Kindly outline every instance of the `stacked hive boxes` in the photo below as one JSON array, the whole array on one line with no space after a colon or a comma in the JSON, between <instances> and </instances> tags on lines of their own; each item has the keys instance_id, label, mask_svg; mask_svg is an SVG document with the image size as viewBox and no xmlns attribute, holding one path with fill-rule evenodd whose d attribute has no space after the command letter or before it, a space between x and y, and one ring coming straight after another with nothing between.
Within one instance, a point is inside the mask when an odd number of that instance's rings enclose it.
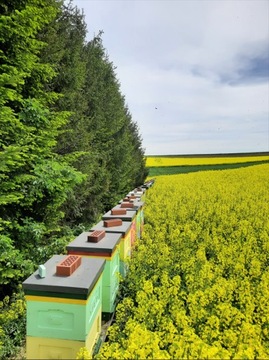
<instances>
[{"instance_id":1,"label":"stacked hive boxes","mask_svg":"<svg viewBox=\"0 0 269 360\"><path fill-rule=\"evenodd\" d=\"M102 220L92 227L91 232L96 230L101 231L105 231L107 234L112 233L121 235L120 248L120 274L124 277L126 276L128 259L130 258L131 252L131 228L132 224L129 220L124 222L120 219L116 218L117 219Z\"/></svg>"},{"instance_id":2,"label":"stacked hive boxes","mask_svg":"<svg viewBox=\"0 0 269 360\"><path fill-rule=\"evenodd\" d=\"M89 259L78 256L74 256L54 255L51 259L44 264L40 269L33 274L22 284L26 295L27 313L27 326L26 353L27 359L54 359L61 358L74 359L81 347L85 347L92 353L94 345L101 332L102 278L105 264L105 260L101 259Z\"/></svg>"},{"instance_id":3,"label":"stacked hive boxes","mask_svg":"<svg viewBox=\"0 0 269 360\"><path fill-rule=\"evenodd\" d=\"M130 211L127 209L123 208L120 208L116 209L112 209L106 213L102 216L102 220L106 220L115 219L117 218L122 220L124 222L131 222L131 244L135 244L134 243L136 239L136 212L134 211Z\"/></svg>"},{"instance_id":4,"label":"stacked hive boxes","mask_svg":"<svg viewBox=\"0 0 269 360\"><path fill-rule=\"evenodd\" d=\"M137 198L132 199L132 196L128 198L128 202L126 198L122 200L119 205L115 206L112 210L116 210L121 208L125 208L126 210L135 212L136 232L137 239L141 237L144 221L143 208L145 203L143 201L137 200Z\"/></svg>"},{"instance_id":5,"label":"stacked hive boxes","mask_svg":"<svg viewBox=\"0 0 269 360\"><path fill-rule=\"evenodd\" d=\"M135 200L134 201L134 206L138 207L138 211L137 216L139 223L139 227L137 229L138 237L141 238L143 232L144 224L144 201L143 201L138 198Z\"/></svg>"},{"instance_id":6,"label":"stacked hive boxes","mask_svg":"<svg viewBox=\"0 0 269 360\"><path fill-rule=\"evenodd\" d=\"M121 233L107 233L103 230L97 231L84 232L78 236L75 240L70 243L67 247L68 254L72 254L84 256L92 259L97 258L105 259L105 265L103 274L102 289L102 319L106 320L110 318L115 309L117 292L119 287L119 264L120 260L119 253L119 245L121 241L122 235Z\"/></svg>"},{"instance_id":7,"label":"stacked hive boxes","mask_svg":"<svg viewBox=\"0 0 269 360\"><path fill-rule=\"evenodd\" d=\"M140 187L136 188L130 192L127 196L131 195L136 197L137 198L142 201L145 201L146 197L146 188L144 187Z\"/></svg>"},{"instance_id":8,"label":"stacked hive boxes","mask_svg":"<svg viewBox=\"0 0 269 360\"><path fill-rule=\"evenodd\" d=\"M137 233L137 237L140 238L142 234L143 230L144 220L144 209L146 193L146 189L141 187L135 189L129 193L127 194L126 199L129 199L129 202L133 202L134 204L134 210L136 210L137 214L136 216L137 220L137 227L136 231Z\"/></svg>"},{"instance_id":9,"label":"stacked hive boxes","mask_svg":"<svg viewBox=\"0 0 269 360\"><path fill-rule=\"evenodd\" d=\"M119 273L124 277L127 271L127 262L131 255L131 246L142 234L144 219L143 210L146 190L153 185L154 180L150 180L128 194L118 205L102 216L102 220L89 231L81 234L67 246L68 255L55 255L43 265L22 284L26 296L27 314L27 326L26 353L27 359L75 359L80 349L85 346L92 355L94 347L101 334L101 320L110 318L115 310L117 293L119 286Z\"/></svg>"}]
</instances>

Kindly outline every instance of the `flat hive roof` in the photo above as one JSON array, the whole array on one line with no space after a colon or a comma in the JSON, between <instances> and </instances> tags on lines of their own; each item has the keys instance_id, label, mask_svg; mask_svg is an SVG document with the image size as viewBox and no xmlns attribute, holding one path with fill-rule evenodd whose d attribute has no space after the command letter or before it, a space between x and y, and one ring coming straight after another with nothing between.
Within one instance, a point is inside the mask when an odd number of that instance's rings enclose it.
<instances>
[{"instance_id":1,"label":"flat hive roof","mask_svg":"<svg viewBox=\"0 0 269 360\"><path fill-rule=\"evenodd\" d=\"M142 202L137 203L139 202L134 201L136 202L133 202L133 207L124 208L127 210L130 211L137 213L141 208L142 206L140 203ZM114 207L112 208L115 209L122 209L120 204L123 202L125 203L125 202L121 200L119 203L119 205L117 205ZM143 204L144 206L144 203Z\"/></svg>"},{"instance_id":2,"label":"flat hive roof","mask_svg":"<svg viewBox=\"0 0 269 360\"><path fill-rule=\"evenodd\" d=\"M119 233L123 235L126 235L129 231L131 227L132 223L131 221L124 221L123 220L122 225L107 227L104 226L104 220L101 220L101 221L91 228L90 230L105 230L105 232L110 233ZM118 217L115 218L118 219Z\"/></svg>"},{"instance_id":3,"label":"flat hive roof","mask_svg":"<svg viewBox=\"0 0 269 360\"><path fill-rule=\"evenodd\" d=\"M82 257L80 266L69 276L56 276L56 265L65 259L68 255L55 255L47 261L44 265L46 268L46 275L43 279L39 275L38 270L25 280L22 284L26 294L28 290L38 292L49 292L67 294L75 294L88 295L98 280L103 271L105 263L105 259L98 259L84 258Z\"/></svg>"},{"instance_id":4,"label":"flat hive roof","mask_svg":"<svg viewBox=\"0 0 269 360\"><path fill-rule=\"evenodd\" d=\"M122 235L121 233L108 233L106 232L105 236L101 240L96 243L87 241L87 237L94 231L87 231L89 232L84 232L82 233L70 243L66 246L67 250L72 250L93 253L103 253L112 254L116 247L120 242Z\"/></svg>"},{"instance_id":5,"label":"flat hive roof","mask_svg":"<svg viewBox=\"0 0 269 360\"><path fill-rule=\"evenodd\" d=\"M135 212L126 209L126 214L114 215L111 214L111 210L104 214L102 217L103 220L113 219L117 219L116 218L123 220L121 221L133 221L133 220L135 217ZM113 207L112 211L114 209Z\"/></svg>"}]
</instances>

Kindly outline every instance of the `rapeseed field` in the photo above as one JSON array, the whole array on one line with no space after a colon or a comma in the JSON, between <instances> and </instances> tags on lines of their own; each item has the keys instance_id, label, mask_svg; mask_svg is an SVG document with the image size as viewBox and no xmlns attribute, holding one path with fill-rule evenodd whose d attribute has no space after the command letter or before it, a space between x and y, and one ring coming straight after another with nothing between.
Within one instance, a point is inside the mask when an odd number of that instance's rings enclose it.
<instances>
[{"instance_id":1,"label":"rapeseed field","mask_svg":"<svg viewBox=\"0 0 269 360\"><path fill-rule=\"evenodd\" d=\"M103 345L98 357L104 359L269 359L269 164L265 164L230 170L208 171L178 175L158 176L153 187L148 190L145 211L144 235L136 243L129 266L129 272L121 287L121 300L118 304L115 323L109 330L109 341Z\"/></svg>"},{"instance_id":2,"label":"rapeseed field","mask_svg":"<svg viewBox=\"0 0 269 360\"><path fill-rule=\"evenodd\" d=\"M146 157L146 167L161 167L168 166L166 167L175 166L198 165L207 165L224 164L243 163L250 162L269 161L269 155L262 156L242 156L212 157L179 157L175 156L161 157Z\"/></svg>"}]
</instances>

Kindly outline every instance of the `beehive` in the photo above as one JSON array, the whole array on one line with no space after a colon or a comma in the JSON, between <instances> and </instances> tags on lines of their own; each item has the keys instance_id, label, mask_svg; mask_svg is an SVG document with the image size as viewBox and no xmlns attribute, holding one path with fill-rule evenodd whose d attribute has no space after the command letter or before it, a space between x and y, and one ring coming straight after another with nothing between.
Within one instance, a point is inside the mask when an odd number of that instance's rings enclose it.
<instances>
[{"instance_id":1,"label":"beehive","mask_svg":"<svg viewBox=\"0 0 269 360\"><path fill-rule=\"evenodd\" d=\"M126 222L131 222L131 244L132 246L135 242L136 238L136 212L134 211L130 211L129 209L119 208L113 208L102 216L102 220L107 220L117 218L121 219L123 222L128 221Z\"/></svg>"},{"instance_id":2,"label":"beehive","mask_svg":"<svg viewBox=\"0 0 269 360\"><path fill-rule=\"evenodd\" d=\"M72 358L74 351L82 346L86 346L91 353L94 345L100 335L101 325L102 283L103 271L106 262L102 259L84 259L77 256L73 257L73 261L67 261L67 256L63 255L55 255L43 265L46 270L45 277L40 277L38 270L23 282L23 288L26 296L27 316L27 324L26 328L27 334L26 340L27 346L27 358L33 359L51 358L52 354L57 355L57 358ZM71 267L78 258L80 258L81 265L76 264L71 274L67 276L61 273L57 276L57 268L62 266Z\"/></svg>"},{"instance_id":3,"label":"beehive","mask_svg":"<svg viewBox=\"0 0 269 360\"><path fill-rule=\"evenodd\" d=\"M136 234L137 238L140 238L142 234L143 230L144 220L144 207L145 203L144 201L136 200L134 202L130 203L130 207L127 206L128 203L126 202L121 201L119 204L112 209L121 209L122 203L126 204L124 206L127 211L131 211L135 212L136 220Z\"/></svg>"},{"instance_id":4,"label":"beehive","mask_svg":"<svg viewBox=\"0 0 269 360\"><path fill-rule=\"evenodd\" d=\"M102 317L106 319L114 312L115 308L116 297L119 285L119 278L118 274L120 271L120 253L119 248L122 237L121 233L105 233L104 237L98 242L88 242L87 240L91 234L93 234L97 231L104 231L102 230L94 230L96 231L83 232L66 247L68 254L79 255L91 258L99 258L105 260L105 265L103 273L102 290Z\"/></svg>"},{"instance_id":5,"label":"beehive","mask_svg":"<svg viewBox=\"0 0 269 360\"><path fill-rule=\"evenodd\" d=\"M86 341L79 341L69 340L50 338L46 338L27 336L26 339L26 349L27 359L75 359L78 353L82 347L86 347L92 354L92 350L96 342L97 338L96 334L100 334L101 327L100 323L101 315L101 308L99 310L86 339Z\"/></svg>"},{"instance_id":6,"label":"beehive","mask_svg":"<svg viewBox=\"0 0 269 360\"><path fill-rule=\"evenodd\" d=\"M141 201L145 201L146 197L146 189L142 187L138 187L131 191L127 194L127 197L132 197L136 198L136 199Z\"/></svg>"},{"instance_id":7,"label":"beehive","mask_svg":"<svg viewBox=\"0 0 269 360\"><path fill-rule=\"evenodd\" d=\"M112 233L121 234L120 249L120 273L123 277L126 275L127 265L127 259L130 258L131 254L131 236L132 222L128 221L122 221L122 224L120 225L115 226L107 227L104 226L104 220L102 220L90 229L92 230L90 231L99 230L105 230L107 234L108 233Z\"/></svg>"}]
</instances>

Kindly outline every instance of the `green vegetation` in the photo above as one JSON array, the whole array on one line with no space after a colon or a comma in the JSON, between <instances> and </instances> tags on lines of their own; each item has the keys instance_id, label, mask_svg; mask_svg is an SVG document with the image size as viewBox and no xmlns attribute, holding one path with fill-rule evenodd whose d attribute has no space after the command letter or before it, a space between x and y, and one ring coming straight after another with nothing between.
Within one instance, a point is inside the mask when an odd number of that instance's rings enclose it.
<instances>
[{"instance_id":1,"label":"green vegetation","mask_svg":"<svg viewBox=\"0 0 269 360\"><path fill-rule=\"evenodd\" d=\"M269 353L269 228L268 214L269 210L269 184L268 179L269 163L237 169L199 172L188 174L156 177L154 185L147 193L147 204L145 208L145 224L142 238L137 241L133 251L128 273L121 286L121 300L117 306L114 324L108 329L109 339L102 345L97 359L250 359L269 359Z\"/></svg>"},{"instance_id":2,"label":"green vegetation","mask_svg":"<svg viewBox=\"0 0 269 360\"><path fill-rule=\"evenodd\" d=\"M217 170L233 169L246 167L261 164L269 163L269 160L263 160L259 161L252 161L254 162L249 161L244 163L240 162L241 163L216 164L208 165L191 165L171 166L167 166L153 167L149 168L149 176L152 177L160 175L172 175L188 173L200 171Z\"/></svg>"},{"instance_id":3,"label":"green vegetation","mask_svg":"<svg viewBox=\"0 0 269 360\"><path fill-rule=\"evenodd\" d=\"M138 129L129 112L116 77L114 64L110 62L102 44L101 33L89 42L86 41L86 26L83 15L71 2L67 4L59 0L11 0L0 4L0 206L0 309L0 357L5 359L14 356L24 339L25 331L25 309L20 284L39 264L47 260L52 254L63 252L66 245L76 233L92 225L104 211L110 208L133 187L142 184L146 175L144 153Z\"/></svg>"}]
</instances>

